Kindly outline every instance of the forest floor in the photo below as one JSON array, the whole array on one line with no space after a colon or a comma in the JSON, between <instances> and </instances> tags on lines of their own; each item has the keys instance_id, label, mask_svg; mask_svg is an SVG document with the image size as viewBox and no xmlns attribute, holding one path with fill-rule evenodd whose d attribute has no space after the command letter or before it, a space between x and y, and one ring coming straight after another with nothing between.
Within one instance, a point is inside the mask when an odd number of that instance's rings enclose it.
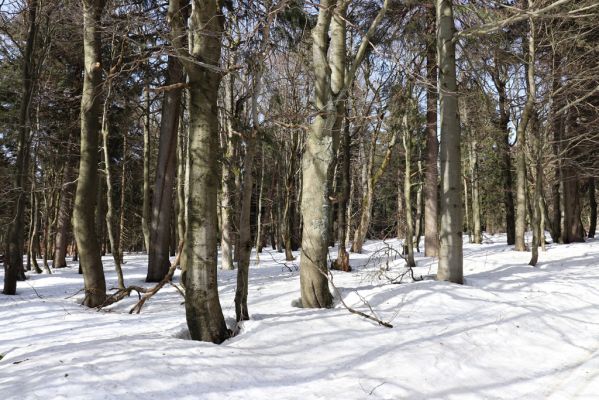
<instances>
[{"instance_id":1,"label":"forest floor","mask_svg":"<svg viewBox=\"0 0 599 400\"><path fill-rule=\"evenodd\" d=\"M291 305L299 297L299 261L284 263L284 255L269 250L261 254L259 264L253 253L250 276L249 307L252 319L244 323L239 334L220 346L188 340L182 296L170 285L149 300L139 315L127 313L137 299L135 295L100 312L80 307L82 282L75 263L50 275L29 274L29 280L19 283L17 296L0 296L0 399L244 399L524 399L598 399L599 387L599 241L568 245L548 245L536 269L527 265L531 253L516 253L504 244L504 235L486 237L483 245L465 244L464 286L433 281L437 262L418 254L415 275L426 279L411 283L407 275L402 284L390 282L404 272L403 261L395 256L399 241L367 241L363 255L351 254L352 273L334 272L334 283L346 304L368 314L371 310L394 327L390 329L348 312L338 300L332 310L299 309ZM228 325L234 325L234 296L236 271L219 271L220 298ZM144 286L146 255L127 255L124 270L126 283ZM103 258L109 288L117 284L110 257Z\"/></svg>"}]
</instances>

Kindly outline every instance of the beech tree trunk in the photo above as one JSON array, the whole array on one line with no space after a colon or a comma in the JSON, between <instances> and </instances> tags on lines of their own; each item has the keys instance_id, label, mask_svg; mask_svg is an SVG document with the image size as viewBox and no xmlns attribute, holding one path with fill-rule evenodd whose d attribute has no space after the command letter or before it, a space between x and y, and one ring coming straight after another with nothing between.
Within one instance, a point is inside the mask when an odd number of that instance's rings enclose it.
<instances>
[{"instance_id":1,"label":"beech tree trunk","mask_svg":"<svg viewBox=\"0 0 599 400\"><path fill-rule=\"evenodd\" d=\"M148 272L146 278L147 282L160 282L168 272L170 265L169 250L171 235L171 221L174 207L173 200L173 192L176 169L176 159L178 128L181 107L182 89L178 88L166 91L163 99L157 167L151 209L150 244L148 252ZM184 82L184 76L181 64L174 57L169 57L167 71L166 86Z\"/></svg>"},{"instance_id":2,"label":"beech tree trunk","mask_svg":"<svg viewBox=\"0 0 599 400\"><path fill-rule=\"evenodd\" d=\"M75 200L73 221L75 237L77 241L80 263L83 272L85 293L84 305L91 307L95 307L103 304L106 298L106 284L101 259L101 251L95 227L95 219L94 212L97 200L98 176L98 140L101 128L99 118L101 107L101 91L102 75L100 29L102 12L105 4L105 0L83 0L83 39L85 68L83 92L81 104L81 128L79 173Z\"/></svg>"},{"instance_id":3,"label":"beech tree trunk","mask_svg":"<svg viewBox=\"0 0 599 400\"><path fill-rule=\"evenodd\" d=\"M189 22L191 51L188 55L184 41L186 24L181 13L181 1L171 0L169 4L168 17L172 30L172 39L189 78L189 112L190 138L188 154L189 159L188 212L186 223L186 235L182 265L184 271L186 320L192 339L220 343L230 336L223 315L218 293L217 274L217 192L219 176L218 110L217 105L219 87L222 74L219 68L224 19L221 8L221 2L217 0L193 1ZM201 61L200 65L194 61Z\"/></svg>"},{"instance_id":4,"label":"beech tree trunk","mask_svg":"<svg viewBox=\"0 0 599 400\"><path fill-rule=\"evenodd\" d=\"M329 38L328 34L336 0L321 0L317 23L312 32L312 58L315 77L315 91L314 102L318 112L312 123L307 137L303 159L303 168L301 210L304 223L302 237L300 272L301 296L303 308L327 308L332 306L332 296L329 290L327 273L328 255L329 213L330 205L329 190L327 183L333 156L333 128L336 118L336 108L333 102L330 83L330 70L327 58Z\"/></svg>"},{"instance_id":5,"label":"beech tree trunk","mask_svg":"<svg viewBox=\"0 0 599 400\"><path fill-rule=\"evenodd\" d=\"M462 284L463 280L463 261L462 240L463 218L462 214L461 161L461 151L460 147L461 139L460 125L458 119L458 104L457 91L454 35L455 31L452 0L436 0L437 30L437 49L439 72L439 93L441 137L440 148L441 184L440 207L440 247L437 279Z\"/></svg>"}]
</instances>

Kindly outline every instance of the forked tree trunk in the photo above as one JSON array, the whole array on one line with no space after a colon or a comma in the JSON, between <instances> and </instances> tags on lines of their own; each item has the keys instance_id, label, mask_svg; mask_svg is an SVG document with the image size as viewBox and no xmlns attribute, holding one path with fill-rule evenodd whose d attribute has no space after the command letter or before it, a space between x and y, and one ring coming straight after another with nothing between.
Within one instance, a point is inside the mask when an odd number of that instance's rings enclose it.
<instances>
[{"instance_id":1,"label":"forked tree trunk","mask_svg":"<svg viewBox=\"0 0 599 400\"><path fill-rule=\"evenodd\" d=\"M148 252L148 272L146 278L147 282L160 282L168 272L170 266L169 253L172 212L174 208L173 199L173 190L175 178L177 141L182 95L182 88L175 88L167 91L164 95L161 119L158 160L151 208L150 245ZM166 86L184 82L184 76L181 64L175 58L170 57L168 62Z\"/></svg>"},{"instance_id":2,"label":"forked tree trunk","mask_svg":"<svg viewBox=\"0 0 599 400\"><path fill-rule=\"evenodd\" d=\"M225 322L219 299L217 279L217 199L219 156L217 103L218 99L218 90L222 74L219 67L224 19L221 9L221 2L217 0L207 0L200 2L194 2L189 20L190 38L193 44L191 54L187 54L184 42L186 24L181 13L181 1L171 0L169 4L168 16L172 29L172 40L179 53L189 78L189 112L190 138L189 147L188 214L186 222L186 235L182 265L185 272L185 303L187 324L192 339L217 343L223 342L230 334ZM202 65L189 59L202 60Z\"/></svg>"},{"instance_id":3,"label":"forked tree trunk","mask_svg":"<svg viewBox=\"0 0 599 400\"><path fill-rule=\"evenodd\" d=\"M98 139L101 128L99 118L101 108L100 87L102 79L101 51L100 32L101 16L106 1L100 0L83 0L83 31L84 60L85 66L83 92L81 104L81 129L79 174L75 200L73 221L75 237L77 241L80 261L84 279L85 293L84 305L91 307L95 307L103 304L106 298L106 284L101 259L101 250L95 228L95 219L94 212L97 199L98 177Z\"/></svg>"},{"instance_id":4,"label":"forked tree trunk","mask_svg":"<svg viewBox=\"0 0 599 400\"><path fill-rule=\"evenodd\" d=\"M461 153L460 149L461 139L460 127L458 119L458 107L455 53L453 8L451 0L436 0L437 30L437 46L439 73L440 134L441 138L440 149L441 183L440 210L440 247L437 279L461 284L463 280L463 266L462 233L463 226L461 180Z\"/></svg>"}]
</instances>

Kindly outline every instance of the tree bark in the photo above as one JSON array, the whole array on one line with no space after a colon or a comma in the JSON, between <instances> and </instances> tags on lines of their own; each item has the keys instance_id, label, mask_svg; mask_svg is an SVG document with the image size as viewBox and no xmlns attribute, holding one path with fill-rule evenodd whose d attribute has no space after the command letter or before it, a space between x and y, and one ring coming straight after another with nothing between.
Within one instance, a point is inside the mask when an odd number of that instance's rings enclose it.
<instances>
[{"instance_id":1,"label":"tree bark","mask_svg":"<svg viewBox=\"0 0 599 400\"><path fill-rule=\"evenodd\" d=\"M218 127L218 90L222 74L219 67L224 19L221 8L221 2L216 0L194 1L189 20L191 51L188 55L183 39L185 35L185 23L181 11L181 1L171 0L169 4L168 17L172 30L172 40L176 47L189 78L189 113L190 139L188 155L189 159L188 212L186 223L186 237L183 254L182 266L184 270L186 320L192 339L220 343L229 337L230 333L226 325L219 299L217 279L217 198L219 158Z\"/></svg>"},{"instance_id":2,"label":"tree bark","mask_svg":"<svg viewBox=\"0 0 599 400\"><path fill-rule=\"evenodd\" d=\"M168 272L170 266L169 251L171 232L171 220L174 207L173 200L173 192L176 169L176 159L178 128L180 116L182 93L182 87L164 92L161 120L157 167L151 209L150 244L148 252L148 270L145 282L160 282ZM182 66L175 58L169 57L167 69L167 76L166 85L184 82L184 75Z\"/></svg>"},{"instance_id":3,"label":"tree bark","mask_svg":"<svg viewBox=\"0 0 599 400\"><path fill-rule=\"evenodd\" d=\"M145 99L146 103L144 120L143 141L143 192L142 215L142 228L144 239L144 245L148 254L150 250L150 232L151 210L150 169L151 158L150 139L150 95L148 87L146 87L145 94Z\"/></svg>"},{"instance_id":4,"label":"tree bark","mask_svg":"<svg viewBox=\"0 0 599 400\"><path fill-rule=\"evenodd\" d=\"M434 13L429 20L430 27L429 31L431 36L427 45L427 60L426 64L427 72L427 101L426 118L427 122L426 133L426 159L425 180L423 189L424 193L425 203L424 223L425 227L425 246L424 251L426 257L437 257L439 248L438 217L438 167L439 145L437 135L437 67L434 34Z\"/></svg>"},{"instance_id":5,"label":"tree bark","mask_svg":"<svg viewBox=\"0 0 599 400\"><path fill-rule=\"evenodd\" d=\"M100 25L102 12L105 4L105 0L83 0L83 38L85 67L83 92L81 104L81 129L79 174L75 200L73 221L75 237L77 241L80 261L84 279L85 295L84 304L92 308L103 304L106 298L106 284L101 259L101 251L95 227L94 212L97 199L98 177L98 139L101 128L99 118L101 108L100 87L102 80Z\"/></svg>"},{"instance_id":6,"label":"tree bark","mask_svg":"<svg viewBox=\"0 0 599 400\"><path fill-rule=\"evenodd\" d=\"M35 84L34 63L33 59L37 29L37 22L38 0L29 0L28 7L29 25L24 55L22 96L19 113L18 147L17 152L15 180L14 186L16 197L12 220L8 227L5 269L3 294L16 295L17 280L25 280L23 264L25 210L27 179L30 151L30 108Z\"/></svg>"},{"instance_id":7,"label":"tree bark","mask_svg":"<svg viewBox=\"0 0 599 400\"><path fill-rule=\"evenodd\" d=\"M461 135L458 114L455 53L453 8L451 0L436 0L437 30L437 48L439 72L439 93L441 137L440 150L441 182L440 211L440 246L437 279L462 284L463 280L463 268L462 231L463 227L461 177Z\"/></svg>"},{"instance_id":8,"label":"tree bark","mask_svg":"<svg viewBox=\"0 0 599 400\"><path fill-rule=\"evenodd\" d=\"M304 223L302 237L300 269L300 278L302 305L306 308L327 308L332 306L332 296L329 290L327 273L328 255L329 215L330 202L327 182L333 157L333 128L336 118L336 108L333 102L330 83L330 70L327 58L329 38L328 33L336 0L321 0L317 23L312 32L313 46L312 44L313 65L315 77L315 95L314 100L317 112L309 130L303 160L303 168L301 210Z\"/></svg>"}]
</instances>

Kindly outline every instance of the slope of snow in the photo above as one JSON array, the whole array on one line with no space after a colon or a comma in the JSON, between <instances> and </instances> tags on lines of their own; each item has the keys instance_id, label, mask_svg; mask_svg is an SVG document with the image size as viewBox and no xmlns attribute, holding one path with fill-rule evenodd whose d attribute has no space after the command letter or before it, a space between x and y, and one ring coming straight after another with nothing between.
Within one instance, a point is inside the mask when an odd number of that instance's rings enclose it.
<instances>
[{"instance_id":1,"label":"slope of snow","mask_svg":"<svg viewBox=\"0 0 599 400\"><path fill-rule=\"evenodd\" d=\"M389 283L403 271L403 260L386 258L387 247L399 248L399 241L368 242L362 255L351 254L353 273L334 273L334 283L347 304L369 314L365 299L380 318L393 324L392 330L347 312L339 302L330 310L298 309L291 304L299 295L298 261L284 263L282 254L266 250L258 262L254 253L250 276L249 306L252 320L245 322L239 335L219 346L188 340L182 298L173 287L166 287L149 301L139 315L127 314L136 299L136 295L101 312L80 307L82 279L75 264L49 275L30 274L28 281L19 283L17 296L0 296L0 399L118 399L140 397L151 399L447 399L595 399L599 394L599 242L551 246L541 255L538 269L527 265L531 253L516 253L504 245L504 236L492 236L482 245L464 245L466 284L462 286L429 280L436 267L435 260L418 256L415 273L422 281L398 284ZM234 325L234 296L236 271L219 271L221 302L229 326ZM124 267L126 283L145 286L145 255L128 255ZM117 285L109 256L104 259L108 287Z\"/></svg>"}]
</instances>

